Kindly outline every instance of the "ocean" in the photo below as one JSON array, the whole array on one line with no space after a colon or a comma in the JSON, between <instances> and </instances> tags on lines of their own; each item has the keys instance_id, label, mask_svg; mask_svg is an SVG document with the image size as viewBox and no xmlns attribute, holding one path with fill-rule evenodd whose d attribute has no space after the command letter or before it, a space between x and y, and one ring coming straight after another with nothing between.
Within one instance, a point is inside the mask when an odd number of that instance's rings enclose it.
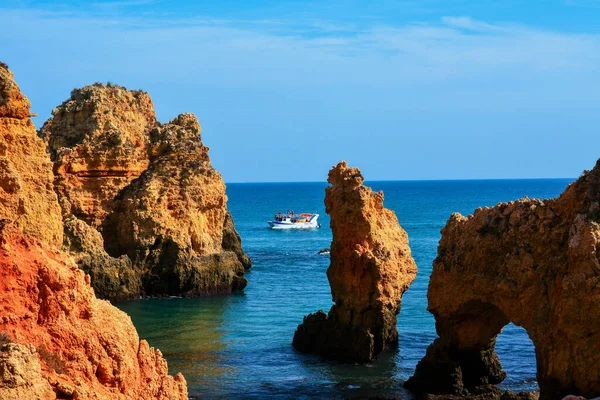
<instances>
[{"instance_id":1,"label":"ocean","mask_svg":"<svg viewBox=\"0 0 600 400\"><path fill-rule=\"evenodd\" d=\"M325 183L276 183L228 184L229 207L246 251L253 261L252 269L246 274L249 284L243 292L231 295L194 299L151 299L121 303L116 305L129 314L141 337L161 350L168 362L170 373L182 372L187 380L191 398L363 398L372 396L412 398L401 384L414 372L414 368L436 336L433 316L427 311L427 287L442 228L453 211L468 216L475 208L526 197L549 198L558 196L572 180L567 178L536 180L409 181L387 182L365 182L376 191L383 190L385 195L384 206L395 211L402 226L408 232L411 250L419 269L416 280L404 295L398 322L400 344L397 350L386 351L371 365L349 365L325 361L315 356L297 353L291 345L294 331L305 315L321 309L328 311L332 304L326 273L330 258L317 252L330 246L331 238L328 216L323 205ZM498 337L496 348L508 377L500 386L514 391L537 390L535 356L532 343L523 329L509 324ZM320 229L304 231L275 231L268 229L267 223L276 212L291 210L298 212L319 212Z\"/></svg>"}]
</instances>

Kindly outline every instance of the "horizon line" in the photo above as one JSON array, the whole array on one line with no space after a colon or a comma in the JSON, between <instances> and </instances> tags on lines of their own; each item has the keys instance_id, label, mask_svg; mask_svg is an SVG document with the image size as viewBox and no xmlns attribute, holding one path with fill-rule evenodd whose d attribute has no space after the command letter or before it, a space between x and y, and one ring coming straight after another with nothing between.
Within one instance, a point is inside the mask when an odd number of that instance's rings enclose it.
<instances>
[{"instance_id":1,"label":"horizon line","mask_svg":"<svg viewBox=\"0 0 600 400\"><path fill-rule=\"evenodd\" d=\"M479 181L526 181L549 180L575 180L579 177L551 177L547 178L475 178L429 179L409 179L387 180L369 180L365 179L364 182L382 183L387 182L456 182ZM226 185L231 184L289 184L312 183L329 183L326 181L232 181L228 182L224 182Z\"/></svg>"}]
</instances>

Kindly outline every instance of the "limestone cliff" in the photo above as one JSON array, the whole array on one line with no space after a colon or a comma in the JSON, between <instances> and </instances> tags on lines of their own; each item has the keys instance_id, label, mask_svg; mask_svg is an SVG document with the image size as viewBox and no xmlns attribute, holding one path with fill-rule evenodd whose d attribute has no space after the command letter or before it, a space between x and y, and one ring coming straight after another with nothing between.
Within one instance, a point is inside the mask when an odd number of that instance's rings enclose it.
<instances>
[{"instance_id":1,"label":"limestone cliff","mask_svg":"<svg viewBox=\"0 0 600 400\"><path fill-rule=\"evenodd\" d=\"M326 189L325 204L327 213L331 216L333 239L331 246L331 263L327 273L335 305L331 309L328 315L321 311L306 317L294 335L293 345L300 351L316 353L325 357L346 361L366 362L371 360L387 346L397 345L396 317L400 310L402 296L416 276L417 268L408 245L408 236L399 224L394 212L383 207L383 192L375 193L363 184L363 178L358 168L349 168L345 162L341 162L329 172L328 182L332 185Z\"/></svg>"},{"instance_id":2,"label":"limestone cliff","mask_svg":"<svg viewBox=\"0 0 600 400\"><path fill-rule=\"evenodd\" d=\"M95 84L82 88L73 90L70 98L52 111L53 117L46 121L40 131L40 136L47 141L49 151L54 162L55 188L65 213L73 215L95 228L99 226L110 211L114 199L119 192L148 167L149 163L148 150L149 132L157 123L152 101L147 93L140 91L129 91L120 86Z\"/></svg>"},{"instance_id":3,"label":"limestone cliff","mask_svg":"<svg viewBox=\"0 0 600 400\"><path fill-rule=\"evenodd\" d=\"M52 165L29 117L29 104L14 82L13 77L4 64L0 63L0 146L2 150L0 176L5 177L0 195L0 397L4 399L157 399L187 399L186 383L182 375L168 376L166 363L159 351L151 349L145 341L140 341L129 317L105 301L98 300L89 284L90 277L77 268L72 257L57 248L62 245L63 227L58 201L52 186Z\"/></svg>"},{"instance_id":4,"label":"limestone cliff","mask_svg":"<svg viewBox=\"0 0 600 400\"><path fill-rule=\"evenodd\" d=\"M247 282L243 276L244 267L234 251L223 251L224 229L227 216L225 186L219 173L213 169L208 156L208 148L202 144L200 137L200 125L193 114L182 114L168 124L161 125L151 132L151 167L124 189L103 227L107 250L114 255L127 255L135 264L144 266L147 270L145 278L145 291L152 293L182 293L190 295L205 295L228 292L244 288Z\"/></svg>"},{"instance_id":5,"label":"limestone cliff","mask_svg":"<svg viewBox=\"0 0 600 400\"><path fill-rule=\"evenodd\" d=\"M31 119L29 100L23 95L14 80L12 72L5 65L0 63L0 220L10 220L27 234L34 236L51 244L58 245L62 242L63 236L61 216L56 195L52 188L53 177L51 164L42 141L36 135L36 131Z\"/></svg>"},{"instance_id":6,"label":"limestone cliff","mask_svg":"<svg viewBox=\"0 0 600 400\"><path fill-rule=\"evenodd\" d=\"M191 114L182 114L169 124L158 124L149 94L139 91L130 91L115 85L95 84L73 91L69 99L53 111L53 117L46 122L38 134L46 140L54 162L55 186L63 212L65 227L65 247L76 256L79 266L92 276L92 284L100 297L112 299L130 298L144 294L158 295L167 294L203 295L227 293L246 287L244 270L250 267L250 260L241 248L241 242L226 207L225 185L219 173L212 168L206 147L201 142L199 121Z\"/></svg>"},{"instance_id":7,"label":"limestone cliff","mask_svg":"<svg viewBox=\"0 0 600 400\"><path fill-rule=\"evenodd\" d=\"M557 198L549 200L524 199L477 210L466 218L457 213L452 215L443 230L428 289L429 309L435 317L438 336L406 385L415 392L464 395L487 390L504 379L505 374L494 351L495 338L509 321L525 328L535 346L537 363L537 375L541 399L558 399L569 393L592 397L600 395L600 254L600 161L593 170L586 172Z\"/></svg>"},{"instance_id":8,"label":"limestone cliff","mask_svg":"<svg viewBox=\"0 0 600 400\"><path fill-rule=\"evenodd\" d=\"M69 256L34 239L23 237L18 230L3 227L0 237L0 331L13 342L24 346L10 344L0 345L0 399L49 399L62 398L85 399L187 399L186 381L180 373L173 377L168 375L167 364L160 352L149 347L146 341L140 340L129 317L106 301L97 300L90 285L90 277L80 270Z\"/></svg>"}]
</instances>

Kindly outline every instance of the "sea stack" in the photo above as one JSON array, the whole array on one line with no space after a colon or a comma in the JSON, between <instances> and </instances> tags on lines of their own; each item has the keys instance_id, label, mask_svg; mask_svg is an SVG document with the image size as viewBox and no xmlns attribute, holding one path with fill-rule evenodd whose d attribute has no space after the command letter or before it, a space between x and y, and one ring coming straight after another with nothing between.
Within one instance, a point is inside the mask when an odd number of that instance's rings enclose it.
<instances>
[{"instance_id":1,"label":"sea stack","mask_svg":"<svg viewBox=\"0 0 600 400\"><path fill-rule=\"evenodd\" d=\"M357 168L350 168L343 160L329 171L328 182L332 185L326 189L325 201L326 211L330 216L333 238L330 251L331 262L327 274L335 304L327 315L322 311L307 316L295 332L293 344L299 351L317 354L326 358L347 362L368 362L374 359L385 347L397 345L398 337L396 319L400 309L402 295L416 277L417 267L411 255L406 232L402 229L394 212L383 207L384 192L375 193L363 184L363 177Z\"/></svg>"},{"instance_id":2,"label":"sea stack","mask_svg":"<svg viewBox=\"0 0 600 400\"><path fill-rule=\"evenodd\" d=\"M149 347L147 342L140 340L129 317L106 301L98 300L90 284L90 278L79 269L70 255L61 251L63 227L59 204L52 185L52 165L30 119L29 102L21 93L6 65L0 63L0 197L0 336L0 398L10 400L35 399L167 399L187 400L187 385L182 375L170 376L165 361L160 352Z\"/></svg>"},{"instance_id":3,"label":"sea stack","mask_svg":"<svg viewBox=\"0 0 600 400\"><path fill-rule=\"evenodd\" d=\"M477 210L466 218L457 213L452 215L443 230L428 289L429 311L435 316L438 338L429 346L426 356L419 362L414 376L407 381L405 386L414 392L465 396L475 393L493 392L506 375L494 350L496 337L509 321L524 328L535 346L540 400L559 399L568 393L592 398L600 395L600 185L600 160L593 170L586 172L557 198L549 200L523 199Z\"/></svg>"},{"instance_id":4,"label":"sea stack","mask_svg":"<svg viewBox=\"0 0 600 400\"><path fill-rule=\"evenodd\" d=\"M197 296L228 293L245 288L247 281L243 273L252 263L244 252L226 205L225 185L219 173L212 167L207 148L201 141L200 126L194 114L183 114L167 124L157 122L152 101L147 92L131 91L116 85L93 84L73 91L69 99L53 110L53 115L40 130L39 135L46 140L54 165L54 185L62 210L65 229L65 247L76 256L79 266L92 277L92 284L100 297L110 299L136 298L140 295L176 295Z\"/></svg>"}]
</instances>

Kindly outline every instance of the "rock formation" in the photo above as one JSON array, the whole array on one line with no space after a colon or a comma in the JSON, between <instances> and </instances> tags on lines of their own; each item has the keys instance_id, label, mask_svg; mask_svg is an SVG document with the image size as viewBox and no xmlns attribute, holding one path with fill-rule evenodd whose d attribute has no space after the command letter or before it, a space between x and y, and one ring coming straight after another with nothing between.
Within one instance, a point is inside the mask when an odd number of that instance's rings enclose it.
<instances>
[{"instance_id":1,"label":"rock formation","mask_svg":"<svg viewBox=\"0 0 600 400\"><path fill-rule=\"evenodd\" d=\"M494 351L495 339L508 322L524 327L535 346L540 399L559 399L568 393L591 397L600 395L600 209L600 161L593 170L586 172L557 198L549 200L524 199L477 210L467 218L457 214L452 215L443 230L428 289L429 309L435 317L438 337L428 349L426 355L420 362L413 377L406 382L406 387L418 393L463 395L488 391L491 385L501 382L506 376Z\"/></svg>"},{"instance_id":2,"label":"rock formation","mask_svg":"<svg viewBox=\"0 0 600 400\"><path fill-rule=\"evenodd\" d=\"M95 228L99 227L110 210L115 197L126 186L148 168L149 162L148 152L149 132L157 123L152 101L147 93L140 91L129 91L120 86L95 84L82 88L73 90L70 98L52 111L53 117L46 121L40 131L40 136L47 140L56 175L55 186L63 209Z\"/></svg>"},{"instance_id":3,"label":"rock formation","mask_svg":"<svg viewBox=\"0 0 600 400\"><path fill-rule=\"evenodd\" d=\"M243 272L252 264L244 251L226 206L225 186L219 173L211 167L207 146L202 145L199 122L193 114L182 114L168 124L157 123L151 99L146 92L130 91L115 85L95 84L72 91L71 98L56 108L38 134L46 140L54 163L55 187L63 213L65 232L65 247L75 255L80 267L92 276L92 284L100 297L111 299L131 298L141 295L183 294L193 296L227 293L245 288L247 282Z\"/></svg>"},{"instance_id":4,"label":"rock formation","mask_svg":"<svg viewBox=\"0 0 600 400\"><path fill-rule=\"evenodd\" d=\"M346 162L341 162L329 172L328 181L332 186L326 188L325 204L327 213L331 216L331 226L333 237L330 253L331 261L327 274L335 304L326 315L322 310L306 317L295 333L293 344L299 351L315 353L328 358L351 362L369 362L387 346L395 346L398 340L396 317L400 310L402 295L416 277L417 268L410 251L407 234L400 226L394 212L383 207L383 192L375 193L363 184L363 178L358 168L348 168Z\"/></svg>"},{"instance_id":5,"label":"rock formation","mask_svg":"<svg viewBox=\"0 0 600 400\"><path fill-rule=\"evenodd\" d=\"M107 250L114 255L127 255L136 265L144 265L148 271L145 277L145 289L150 292L169 293L182 293L190 295L207 295L227 292L244 288L248 281L243 277L244 267L234 251L223 250L225 219L231 220L226 207L225 185L219 173L212 168L208 154L208 148L200 141L200 125L193 114L182 114L168 124L161 125L151 132L151 167L122 191L110 215L105 221L103 228ZM237 241L229 238L230 243Z\"/></svg>"},{"instance_id":6,"label":"rock formation","mask_svg":"<svg viewBox=\"0 0 600 400\"><path fill-rule=\"evenodd\" d=\"M96 299L90 284L90 277L80 270L69 256L36 240L24 237L17 231L5 226L0 235L0 331L18 345L8 344L0 345L0 399L54 398L95 399L187 399L186 381L180 373L173 377L168 375L167 364L160 352L149 347L146 341L140 340L129 317L106 301Z\"/></svg>"},{"instance_id":7,"label":"rock formation","mask_svg":"<svg viewBox=\"0 0 600 400\"><path fill-rule=\"evenodd\" d=\"M44 144L36 135L35 127L30 118L30 104L14 81L12 72L5 65L0 63L0 220L10 220L27 234L58 246L64 237L60 211L52 185L53 180L52 169Z\"/></svg>"},{"instance_id":8,"label":"rock formation","mask_svg":"<svg viewBox=\"0 0 600 400\"><path fill-rule=\"evenodd\" d=\"M151 349L145 341L141 341L128 316L105 301L97 300L90 285L90 277L77 268L72 257L55 246L62 246L63 226L58 202L52 186L52 166L30 119L29 104L14 82L12 74L5 65L0 63L0 148L2 152L0 166L1 185L0 204L0 398L5 399L165 399L187 399L186 382L182 375L168 376L166 362L158 350Z\"/></svg>"}]
</instances>

